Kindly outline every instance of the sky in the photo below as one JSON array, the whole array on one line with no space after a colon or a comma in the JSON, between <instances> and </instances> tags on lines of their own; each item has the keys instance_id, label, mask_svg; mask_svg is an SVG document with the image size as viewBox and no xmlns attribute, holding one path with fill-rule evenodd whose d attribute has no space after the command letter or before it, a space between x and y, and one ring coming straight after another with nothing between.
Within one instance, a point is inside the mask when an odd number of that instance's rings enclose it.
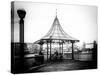
<instances>
[{"instance_id":1,"label":"sky","mask_svg":"<svg viewBox=\"0 0 100 75\"><path fill-rule=\"evenodd\" d=\"M25 9L26 13L25 20L24 18L25 23L24 26L25 24L24 30L25 28L24 33L24 41L27 43L32 43L40 39L47 34L52 25L54 20L56 16L56 8L57 10L57 16L62 27L65 32L71 36L79 40L81 41L79 42L84 42L89 43L93 42L95 39L97 42L97 32L98 34L97 27L97 7L95 6L76 5L59 4L42 3L25 2L15 2L14 5L14 40L11 41L18 42L19 42L19 18L17 14L17 9Z\"/></svg>"}]
</instances>

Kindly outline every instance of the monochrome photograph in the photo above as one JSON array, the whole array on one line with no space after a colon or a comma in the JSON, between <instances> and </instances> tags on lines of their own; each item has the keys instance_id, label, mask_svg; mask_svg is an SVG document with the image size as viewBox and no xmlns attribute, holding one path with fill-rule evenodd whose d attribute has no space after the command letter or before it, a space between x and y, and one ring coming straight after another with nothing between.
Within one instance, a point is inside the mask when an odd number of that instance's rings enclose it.
<instances>
[{"instance_id":1,"label":"monochrome photograph","mask_svg":"<svg viewBox=\"0 0 100 75\"><path fill-rule=\"evenodd\" d=\"M11 3L11 73L15 74L22 73L29 73L48 72L68 71L78 70L91 69L97 69L97 56L98 50L97 52L98 42L98 36L97 11L98 11L96 6L86 5L80 5L64 4L50 3L34 2L14 1L12 2Z\"/></svg>"}]
</instances>

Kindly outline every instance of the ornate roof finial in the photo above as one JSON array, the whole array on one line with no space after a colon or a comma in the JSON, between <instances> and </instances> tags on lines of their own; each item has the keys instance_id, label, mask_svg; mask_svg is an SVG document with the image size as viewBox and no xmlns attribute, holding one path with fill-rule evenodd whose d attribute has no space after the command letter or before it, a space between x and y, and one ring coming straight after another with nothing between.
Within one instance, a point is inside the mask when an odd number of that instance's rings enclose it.
<instances>
[{"instance_id":1,"label":"ornate roof finial","mask_svg":"<svg viewBox=\"0 0 100 75\"><path fill-rule=\"evenodd\" d=\"M56 18L57 16L57 8L56 10Z\"/></svg>"}]
</instances>

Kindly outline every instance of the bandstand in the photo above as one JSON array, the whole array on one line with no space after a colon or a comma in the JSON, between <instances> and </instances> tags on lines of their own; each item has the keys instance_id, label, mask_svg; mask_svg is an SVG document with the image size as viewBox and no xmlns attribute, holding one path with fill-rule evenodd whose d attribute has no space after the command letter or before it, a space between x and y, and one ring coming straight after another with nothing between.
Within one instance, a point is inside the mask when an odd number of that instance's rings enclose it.
<instances>
[{"instance_id":1,"label":"bandstand","mask_svg":"<svg viewBox=\"0 0 100 75\"><path fill-rule=\"evenodd\" d=\"M63 52L63 45L67 44L66 43L66 42L71 44L72 51L71 49L72 53L71 51L72 59L73 61L74 59L74 43L78 42L80 41L72 37L65 32L64 31L60 24L59 20L58 19L57 14L56 16L53 23L51 28L47 34L39 40L38 39L35 43L34 41L34 44L39 44L41 49L39 50L43 50L43 44L46 44L47 46L46 50L47 49L46 53L47 51L47 61L50 60L51 60L52 56L52 45L54 44L58 44L58 47L60 48L58 48L60 52L60 54L64 55L63 54L64 50Z\"/></svg>"}]
</instances>

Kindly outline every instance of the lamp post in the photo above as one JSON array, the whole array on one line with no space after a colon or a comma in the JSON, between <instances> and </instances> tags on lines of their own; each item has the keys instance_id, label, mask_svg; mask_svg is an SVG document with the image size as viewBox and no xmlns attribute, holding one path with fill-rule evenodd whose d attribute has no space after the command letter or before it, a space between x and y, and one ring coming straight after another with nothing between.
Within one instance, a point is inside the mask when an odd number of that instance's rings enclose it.
<instances>
[{"instance_id":1,"label":"lamp post","mask_svg":"<svg viewBox=\"0 0 100 75\"><path fill-rule=\"evenodd\" d=\"M24 70L24 20L26 13L27 12L23 9L19 9L18 8L17 13L20 19L19 21L20 33L20 40L19 38L20 46L20 71L23 72Z\"/></svg>"},{"instance_id":2,"label":"lamp post","mask_svg":"<svg viewBox=\"0 0 100 75\"><path fill-rule=\"evenodd\" d=\"M18 10L17 11L18 15L20 19L19 21L20 27L20 43L24 43L24 20L26 13L24 9L20 9Z\"/></svg>"}]
</instances>

